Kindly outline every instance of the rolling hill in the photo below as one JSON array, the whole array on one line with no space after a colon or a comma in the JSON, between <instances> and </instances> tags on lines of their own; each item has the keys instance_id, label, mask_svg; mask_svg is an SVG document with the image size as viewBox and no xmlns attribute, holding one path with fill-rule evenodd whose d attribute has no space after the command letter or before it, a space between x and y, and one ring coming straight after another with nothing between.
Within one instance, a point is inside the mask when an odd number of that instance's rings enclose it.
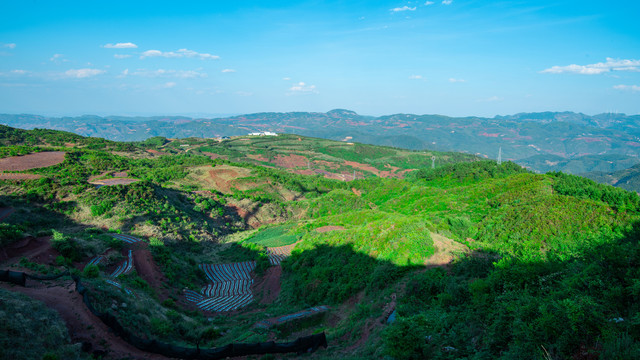
<instances>
[{"instance_id":1,"label":"rolling hill","mask_svg":"<svg viewBox=\"0 0 640 360\"><path fill-rule=\"evenodd\" d=\"M155 349L209 349L250 348L255 343L301 343L300 337L325 333L328 347L309 355L284 355L318 359L355 358L436 359L465 358L636 358L640 353L639 308L637 304L640 256L638 229L640 197L635 193L564 173L535 174L511 162L498 163L467 154L416 151L292 135L235 137L225 140L190 138L174 140L158 137L127 144L86 138L67 140L68 134L3 128L1 159L15 162L28 154L65 153L62 162L3 172L36 175L37 179L0 179L0 268L37 275L28 279L25 287L0 282L0 293L21 292L37 302L11 295L11 306L40 314L40 321L67 325L69 336L55 336L63 346L57 349L33 348L11 352L12 359L101 356L108 359L157 356L134 344L155 342ZM28 336L45 337L48 329L27 324L22 310L0 314L8 331L0 332L0 343L11 344ZM73 291L80 280L91 308ZM50 314L47 308L56 309L63 320ZM130 183L108 182L125 178L135 180Z\"/></svg>"}]
</instances>

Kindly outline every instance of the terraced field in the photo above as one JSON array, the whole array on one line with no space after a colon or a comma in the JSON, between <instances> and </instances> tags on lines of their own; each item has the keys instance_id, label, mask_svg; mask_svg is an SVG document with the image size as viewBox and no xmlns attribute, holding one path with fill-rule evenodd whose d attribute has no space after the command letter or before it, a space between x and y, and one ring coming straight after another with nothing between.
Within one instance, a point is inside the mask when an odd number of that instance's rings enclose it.
<instances>
[{"instance_id":1,"label":"terraced field","mask_svg":"<svg viewBox=\"0 0 640 360\"><path fill-rule=\"evenodd\" d=\"M133 236L124 234L111 234L111 236L117 239L119 239L129 244L131 244L142 241L142 240Z\"/></svg>"},{"instance_id":2,"label":"terraced field","mask_svg":"<svg viewBox=\"0 0 640 360\"><path fill-rule=\"evenodd\" d=\"M289 245L278 247L273 247L267 248L267 252L269 260L271 265L275 266L280 264L285 258L290 256L292 250L296 245L295 243Z\"/></svg>"},{"instance_id":3,"label":"terraced field","mask_svg":"<svg viewBox=\"0 0 640 360\"><path fill-rule=\"evenodd\" d=\"M187 290L184 292L186 300L195 303L197 307L205 311L218 312L232 311L247 306L253 299L253 295L251 291L251 287L253 280L251 273L255 268L256 264L253 260L246 262L225 264L204 264L200 265L201 268L212 282L203 288L199 293L192 290Z\"/></svg>"}]
</instances>

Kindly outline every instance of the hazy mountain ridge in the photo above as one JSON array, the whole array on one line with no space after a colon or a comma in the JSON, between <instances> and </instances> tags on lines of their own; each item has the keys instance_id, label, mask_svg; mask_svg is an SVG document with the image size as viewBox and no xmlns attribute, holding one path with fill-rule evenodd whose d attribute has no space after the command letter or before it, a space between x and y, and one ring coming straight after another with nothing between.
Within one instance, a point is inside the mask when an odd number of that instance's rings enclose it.
<instances>
[{"instance_id":1,"label":"hazy mountain ridge","mask_svg":"<svg viewBox=\"0 0 640 360\"><path fill-rule=\"evenodd\" d=\"M274 131L280 133L292 133L335 140L350 141L400 147L416 150L429 149L443 151L459 151L496 159L501 146L503 159L518 161L538 155L550 156L550 163L556 162L555 158L576 159L586 156L619 155L634 158L640 156L640 116L611 113L591 116L572 112L553 112L525 113L491 118L475 117L450 117L441 115L394 114L377 117L360 115L350 110L336 109L326 113L312 112L297 112L281 113L267 112L212 119L194 118L174 116L136 117L111 116L103 117L89 115L57 118L32 115L0 115L0 123L25 129L46 128L69 131L86 136L96 136L119 141L134 141L156 136L171 138L232 136L257 131ZM527 166L541 172L561 169L553 166L537 167L528 161ZM586 171L599 170L600 165L585 166Z\"/></svg>"}]
</instances>

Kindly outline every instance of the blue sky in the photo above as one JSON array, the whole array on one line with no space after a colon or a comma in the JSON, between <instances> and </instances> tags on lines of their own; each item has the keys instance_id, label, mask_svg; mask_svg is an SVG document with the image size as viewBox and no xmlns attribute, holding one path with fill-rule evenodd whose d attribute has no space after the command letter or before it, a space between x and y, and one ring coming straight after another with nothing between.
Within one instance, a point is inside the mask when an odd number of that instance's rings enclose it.
<instances>
[{"instance_id":1,"label":"blue sky","mask_svg":"<svg viewBox=\"0 0 640 360\"><path fill-rule=\"evenodd\" d=\"M421 1L250 1L239 2L197 1L21 1L0 1L0 112L52 115L179 115L204 116L272 111L323 111L341 107L368 115L401 113L490 116L535 111L574 111L592 114L612 111L640 114L640 4L634 1L483 1L467 0Z\"/></svg>"}]
</instances>

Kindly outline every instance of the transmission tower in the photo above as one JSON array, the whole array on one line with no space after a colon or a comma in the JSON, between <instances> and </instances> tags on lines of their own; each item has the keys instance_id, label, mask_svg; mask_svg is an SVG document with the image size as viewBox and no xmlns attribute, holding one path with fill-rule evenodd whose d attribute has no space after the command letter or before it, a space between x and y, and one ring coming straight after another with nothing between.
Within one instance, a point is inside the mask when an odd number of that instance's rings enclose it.
<instances>
[{"instance_id":1,"label":"transmission tower","mask_svg":"<svg viewBox=\"0 0 640 360\"><path fill-rule=\"evenodd\" d=\"M434 156L432 156L432 169L435 169L435 161L436 157Z\"/></svg>"},{"instance_id":2,"label":"transmission tower","mask_svg":"<svg viewBox=\"0 0 640 360\"><path fill-rule=\"evenodd\" d=\"M499 149L498 159L497 160L498 165L501 165L502 161L502 155L501 146Z\"/></svg>"}]
</instances>

